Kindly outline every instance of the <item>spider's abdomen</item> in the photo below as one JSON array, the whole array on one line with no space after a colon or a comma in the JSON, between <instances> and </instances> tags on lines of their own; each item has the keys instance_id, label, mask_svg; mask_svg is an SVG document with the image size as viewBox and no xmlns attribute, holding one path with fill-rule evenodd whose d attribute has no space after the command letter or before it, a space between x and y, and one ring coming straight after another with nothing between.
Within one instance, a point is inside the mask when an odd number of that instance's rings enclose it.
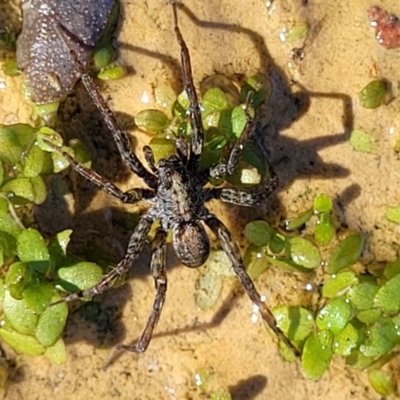
<instances>
[{"instance_id":1,"label":"spider's abdomen","mask_svg":"<svg viewBox=\"0 0 400 400\"><path fill-rule=\"evenodd\" d=\"M178 259L186 266L194 268L201 266L207 260L210 250L210 245L208 236L202 224L197 221L186 221L176 225L173 229L173 246Z\"/></svg>"}]
</instances>

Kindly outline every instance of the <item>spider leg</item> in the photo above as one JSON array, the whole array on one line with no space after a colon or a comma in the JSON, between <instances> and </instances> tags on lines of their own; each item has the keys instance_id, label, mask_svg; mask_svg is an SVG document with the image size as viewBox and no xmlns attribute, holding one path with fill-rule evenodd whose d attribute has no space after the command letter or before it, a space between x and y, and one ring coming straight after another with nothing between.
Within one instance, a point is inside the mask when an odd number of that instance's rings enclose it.
<instances>
[{"instance_id":1,"label":"spider leg","mask_svg":"<svg viewBox=\"0 0 400 400\"><path fill-rule=\"evenodd\" d=\"M87 91L100 112L107 126L110 130L120 154L123 160L134 173L144 180L147 185L152 188L156 188L157 184L156 177L145 168L133 151L127 134L120 129L114 114L102 96L92 78L87 72L81 70L82 74L81 79Z\"/></svg>"},{"instance_id":2,"label":"spider leg","mask_svg":"<svg viewBox=\"0 0 400 400\"><path fill-rule=\"evenodd\" d=\"M171 0L171 4L173 9L174 24L174 28L177 39L181 49L181 59L183 79L184 89L187 93L190 104L189 109L189 117L191 129L191 149L189 161L189 168L196 172L199 168L199 161L203 149L204 139L204 134L200 109L199 103L193 80L190 56L188 48L184 40L178 25L177 9L176 0Z\"/></svg>"},{"instance_id":3,"label":"spider leg","mask_svg":"<svg viewBox=\"0 0 400 400\"><path fill-rule=\"evenodd\" d=\"M58 301L51 304L53 306L60 303L72 301L86 297L90 297L102 293L110 288L115 282L119 278L127 272L135 259L138 257L144 246L146 237L154 220L145 214L140 220L133 233L130 239L125 257L106 275L102 279L101 281L92 287L76 293L71 293L61 300Z\"/></svg>"},{"instance_id":4,"label":"spider leg","mask_svg":"<svg viewBox=\"0 0 400 400\"><path fill-rule=\"evenodd\" d=\"M205 189L206 201L213 199L213 198L222 200L224 202L246 207L252 207L260 203L264 199L270 196L275 190L279 184L279 180L277 176L272 167L270 167L270 178L268 183L262 190L254 191L248 191L225 187L219 188L211 188Z\"/></svg>"},{"instance_id":5,"label":"spider leg","mask_svg":"<svg viewBox=\"0 0 400 400\"><path fill-rule=\"evenodd\" d=\"M131 189L128 191L124 192L112 183L104 179L101 175L79 163L69 154L45 139L45 143L55 151L56 151L66 158L75 171L88 180L109 194L128 204L132 204L144 199L149 199L155 196L153 190L145 189Z\"/></svg>"},{"instance_id":6,"label":"spider leg","mask_svg":"<svg viewBox=\"0 0 400 400\"><path fill-rule=\"evenodd\" d=\"M116 348L119 350L125 350L140 353L144 352L147 348L151 340L153 332L159 320L165 299L167 289L166 262L166 244L167 232L160 227L157 231L152 248L151 267L156 289L156 295L151 312L145 327L138 341L134 346L120 345Z\"/></svg>"},{"instance_id":7,"label":"spider leg","mask_svg":"<svg viewBox=\"0 0 400 400\"><path fill-rule=\"evenodd\" d=\"M247 121L241 135L231 150L228 159L227 163L220 163L210 168L210 177L218 179L223 178L227 175L231 175L234 171L240 160L245 144L250 137L252 133L254 125L254 119L249 115L248 110L249 105L251 100L251 92L246 101L245 110Z\"/></svg>"},{"instance_id":8,"label":"spider leg","mask_svg":"<svg viewBox=\"0 0 400 400\"><path fill-rule=\"evenodd\" d=\"M154 154L150 146L144 146L143 149L144 156L147 164L150 168L152 171L152 172L156 174L157 170L155 163Z\"/></svg>"},{"instance_id":9,"label":"spider leg","mask_svg":"<svg viewBox=\"0 0 400 400\"><path fill-rule=\"evenodd\" d=\"M265 322L272 330L280 340L284 342L291 351L297 356L299 356L299 352L289 340L278 326L274 316L270 310L262 300L253 283L246 271L240 251L226 227L214 215L210 215L204 220L220 241L223 249L226 253L239 280L252 302L258 307L262 317Z\"/></svg>"}]
</instances>

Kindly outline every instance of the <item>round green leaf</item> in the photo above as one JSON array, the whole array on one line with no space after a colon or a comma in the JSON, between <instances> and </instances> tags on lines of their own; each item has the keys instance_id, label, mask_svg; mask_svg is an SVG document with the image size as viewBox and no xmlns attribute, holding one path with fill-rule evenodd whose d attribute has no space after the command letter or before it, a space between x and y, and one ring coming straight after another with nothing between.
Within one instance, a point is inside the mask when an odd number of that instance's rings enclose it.
<instances>
[{"instance_id":1,"label":"round green leaf","mask_svg":"<svg viewBox=\"0 0 400 400\"><path fill-rule=\"evenodd\" d=\"M73 292L85 290L95 285L102 279L103 273L101 267L94 263L88 262L79 262L71 266L65 267L60 268L57 272L59 280L57 283L65 290L69 292Z\"/></svg>"},{"instance_id":2,"label":"round green leaf","mask_svg":"<svg viewBox=\"0 0 400 400\"><path fill-rule=\"evenodd\" d=\"M368 84L363 88L359 94L359 101L361 106L368 109L373 109L378 107L384 103L387 94L388 88L386 82L381 80L374 80Z\"/></svg>"},{"instance_id":3,"label":"round green leaf","mask_svg":"<svg viewBox=\"0 0 400 400\"><path fill-rule=\"evenodd\" d=\"M317 325L320 330L329 330L334 334L338 334L342 331L349 321L352 315L352 310L350 305L345 299L341 298L337 298L328 302L319 312L317 316L316 321Z\"/></svg>"},{"instance_id":4,"label":"round green leaf","mask_svg":"<svg viewBox=\"0 0 400 400\"><path fill-rule=\"evenodd\" d=\"M18 238L18 243L17 247L18 251L18 256L21 261L28 263L31 270L39 272L44 274L48 270L50 257L46 244L42 236L37 230L32 228L25 229L27 230L22 231Z\"/></svg>"},{"instance_id":5,"label":"round green leaf","mask_svg":"<svg viewBox=\"0 0 400 400\"><path fill-rule=\"evenodd\" d=\"M314 202L314 211L317 213L329 213L332 211L333 207L332 199L328 196L325 194L320 194L315 197Z\"/></svg>"},{"instance_id":6,"label":"round green leaf","mask_svg":"<svg viewBox=\"0 0 400 400\"><path fill-rule=\"evenodd\" d=\"M371 385L376 392L385 398L392 394L394 391L396 384L392 377L388 372L382 370L375 369L368 371L368 378Z\"/></svg>"},{"instance_id":7,"label":"round green leaf","mask_svg":"<svg viewBox=\"0 0 400 400\"><path fill-rule=\"evenodd\" d=\"M351 271L345 271L338 274L333 274L330 279L325 282L322 290L322 294L324 297L331 298L336 296L345 289L350 287L358 283L358 279L355 273Z\"/></svg>"},{"instance_id":8,"label":"round green leaf","mask_svg":"<svg viewBox=\"0 0 400 400\"><path fill-rule=\"evenodd\" d=\"M305 343L302 354L302 367L303 373L307 379L318 380L328 368L330 361L332 357L332 351L330 347L326 343L326 338L316 334L310 334Z\"/></svg>"},{"instance_id":9,"label":"round green leaf","mask_svg":"<svg viewBox=\"0 0 400 400\"><path fill-rule=\"evenodd\" d=\"M225 251L221 250L212 250L207 260L206 264L210 269L223 276L232 277L236 276L236 274L232 267L232 265Z\"/></svg>"},{"instance_id":10,"label":"round green leaf","mask_svg":"<svg viewBox=\"0 0 400 400\"><path fill-rule=\"evenodd\" d=\"M314 235L315 239L321 246L325 246L329 245L335 234L335 228L332 222L331 214L326 213L319 213L317 224L314 231Z\"/></svg>"},{"instance_id":11,"label":"round green leaf","mask_svg":"<svg viewBox=\"0 0 400 400\"><path fill-rule=\"evenodd\" d=\"M35 331L35 335L39 342L46 347L54 345L59 338L65 327L66 321L68 314L68 308L66 303L61 303L54 306L47 307L39 317ZM51 300L56 301L60 299L59 295Z\"/></svg>"},{"instance_id":12,"label":"round green leaf","mask_svg":"<svg viewBox=\"0 0 400 400\"><path fill-rule=\"evenodd\" d=\"M244 263L246 267L246 271L250 277L253 281L257 279L268 267L268 261L265 255L265 248L253 245L250 245L247 249L244 258Z\"/></svg>"},{"instance_id":13,"label":"round green leaf","mask_svg":"<svg viewBox=\"0 0 400 400\"><path fill-rule=\"evenodd\" d=\"M120 79L126 75L127 74L127 70L125 66L120 64L115 64L108 66L105 68L101 69L97 75L98 78L102 80L115 80Z\"/></svg>"},{"instance_id":14,"label":"round green leaf","mask_svg":"<svg viewBox=\"0 0 400 400\"><path fill-rule=\"evenodd\" d=\"M342 331L338 334L334 336L334 340L333 347L334 353L343 356L347 356L351 354L352 349L356 347L359 337L357 329L349 322Z\"/></svg>"},{"instance_id":15,"label":"round green leaf","mask_svg":"<svg viewBox=\"0 0 400 400\"><path fill-rule=\"evenodd\" d=\"M365 356L369 357L373 357L380 356L387 353L397 344L398 338L398 329L390 318L382 318L372 326L369 331L369 336L365 343L360 346L360 350Z\"/></svg>"},{"instance_id":16,"label":"round green leaf","mask_svg":"<svg viewBox=\"0 0 400 400\"><path fill-rule=\"evenodd\" d=\"M31 275L27 264L23 262L16 262L11 265L6 273L5 282L6 287L10 294L14 299L22 299L22 292L25 287L30 280L31 279Z\"/></svg>"},{"instance_id":17,"label":"round green leaf","mask_svg":"<svg viewBox=\"0 0 400 400\"><path fill-rule=\"evenodd\" d=\"M47 347L44 356L49 359L52 363L59 365L64 364L67 360L67 353L64 342L61 337L59 338L54 345Z\"/></svg>"},{"instance_id":18,"label":"round green leaf","mask_svg":"<svg viewBox=\"0 0 400 400\"><path fill-rule=\"evenodd\" d=\"M364 153L371 153L374 149L374 138L368 133L362 130L354 130L350 133L350 137L349 142L353 149L356 151Z\"/></svg>"},{"instance_id":19,"label":"round green leaf","mask_svg":"<svg viewBox=\"0 0 400 400\"><path fill-rule=\"evenodd\" d=\"M214 306L218 299L220 295L222 288L222 280L221 276L214 271L210 269L208 269L205 274L202 275L197 279L196 284L195 300L198 307L199 307L203 310L206 310Z\"/></svg>"},{"instance_id":20,"label":"round green leaf","mask_svg":"<svg viewBox=\"0 0 400 400\"><path fill-rule=\"evenodd\" d=\"M162 159L166 159L170 156L175 154L176 150L175 142L170 134L160 134L151 139L149 145L152 150L156 164Z\"/></svg>"},{"instance_id":21,"label":"round green leaf","mask_svg":"<svg viewBox=\"0 0 400 400\"><path fill-rule=\"evenodd\" d=\"M24 300L18 300L13 298L10 293L6 289L5 293L3 305L3 310L5 315L14 329L20 333L28 335L33 333L37 324L38 316L33 310L29 308Z\"/></svg>"},{"instance_id":22,"label":"round green leaf","mask_svg":"<svg viewBox=\"0 0 400 400\"><path fill-rule=\"evenodd\" d=\"M294 307L290 306L288 307L277 307L272 310L276 320L278 326L287 336L291 341L303 341L314 329L314 319L312 313L308 310L304 308L300 307Z\"/></svg>"},{"instance_id":23,"label":"round green leaf","mask_svg":"<svg viewBox=\"0 0 400 400\"><path fill-rule=\"evenodd\" d=\"M363 250L365 241L364 237L360 234L354 234L347 237L338 245L329 258L327 262L328 268L329 273L336 273L345 268L350 266L356 262L359 258Z\"/></svg>"},{"instance_id":24,"label":"round green leaf","mask_svg":"<svg viewBox=\"0 0 400 400\"><path fill-rule=\"evenodd\" d=\"M19 353L21 353L33 356L37 356L42 354L45 352L45 348L32 336L22 334L15 331L9 331L3 328L0 328L0 337L9 345L13 348Z\"/></svg>"},{"instance_id":25,"label":"round green leaf","mask_svg":"<svg viewBox=\"0 0 400 400\"><path fill-rule=\"evenodd\" d=\"M290 256L293 262L305 268L310 269L314 269L321 265L321 256L318 248L313 244L309 241L303 238L298 236L298 237L289 238L288 242L290 246Z\"/></svg>"},{"instance_id":26,"label":"round green leaf","mask_svg":"<svg viewBox=\"0 0 400 400\"><path fill-rule=\"evenodd\" d=\"M138 127L142 128L147 131L152 132L160 132L167 128L170 124L170 121L166 115L161 111L152 109L147 109L149 110L144 110L138 113L135 118L135 122Z\"/></svg>"},{"instance_id":27,"label":"round green leaf","mask_svg":"<svg viewBox=\"0 0 400 400\"><path fill-rule=\"evenodd\" d=\"M53 286L49 283L40 283L32 282L25 287L22 293L23 299L25 300L25 304L32 310L38 314L42 313L49 304L53 296L54 290Z\"/></svg>"},{"instance_id":28,"label":"round green leaf","mask_svg":"<svg viewBox=\"0 0 400 400\"><path fill-rule=\"evenodd\" d=\"M209 89L204 93L202 101L202 106L206 114L211 111L221 111L229 109L230 105L226 96L224 92L218 87L214 87Z\"/></svg>"},{"instance_id":29,"label":"round green leaf","mask_svg":"<svg viewBox=\"0 0 400 400\"><path fill-rule=\"evenodd\" d=\"M268 244L274 232L273 228L265 221L261 220L251 222L246 225L244 233L247 240L257 246L264 246Z\"/></svg>"},{"instance_id":30,"label":"round green leaf","mask_svg":"<svg viewBox=\"0 0 400 400\"><path fill-rule=\"evenodd\" d=\"M374 301L374 305L381 308L385 312L396 312L400 310L400 273L387 281L384 285L380 287L375 296Z\"/></svg>"},{"instance_id":31,"label":"round green leaf","mask_svg":"<svg viewBox=\"0 0 400 400\"><path fill-rule=\"evenodd\" d=\"M375 295L379 288L376 283L370 282L362 282L357 285L352 286L347 293L347 296L351 302L354 307L358 310L366 310L372 308L373 304L373 300Z\"/></svg>"}]
</instances>

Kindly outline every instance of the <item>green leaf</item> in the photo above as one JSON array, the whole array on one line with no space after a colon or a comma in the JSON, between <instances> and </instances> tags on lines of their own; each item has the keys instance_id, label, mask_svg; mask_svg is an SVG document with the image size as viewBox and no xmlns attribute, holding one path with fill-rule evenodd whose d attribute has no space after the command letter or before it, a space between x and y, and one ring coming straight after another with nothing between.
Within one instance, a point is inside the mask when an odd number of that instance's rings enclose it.
<instances>
[{"instance_id":1,"label":"green leaf","mask_svg":"<svg viewBox=\"0 0 400 400\"><path fill-rule=\"evenodd\" d=\"M170 156L174 154L176 149L175 142L172 136L168 134L160 134L151 139L149 145L151 149L152 149L156 164L162 159L166 159Z\"/></svg>"},{"instance_id":2,"label":"green leaf","mask_svg":"<svg viewBox=\"0 0 400 400\"><path fill-rule=\"evenodd\" d=\"M30 178L35 177L41 174L44 169L46 162L50 157L47 152L45 152L36 144L32 145L27 153L23 158L23 165L21 173L22 176Z\"/></svg>"},{"instance_id":3,"label":"green leaf","mask_svg":"<svg viewBox=\"0 0 400 400\"><path fill-rule=\"evenodd\" d=\"M333 238L335 234L335 228L332 221L331 214L325 213L320 213L318 216L317 224L314 231L314 235L315 239L321 246L325 246L329 245Z\"/></svg>"},{"instance_id":4,"label":"green leaf","mask_svg":"<svg viewBox=\"0 0 400 400\"><path fill-rule=\"evenodd\" d=\"M16 124L7 126L3 125L0 125L0 159L9 165L13 166L19 161L24 147L26 146L34 140L36 135L36 129L26 124Z\"/></svg>"},{"instance_id":5,"label":"green leaf","mask_svg":"<svg viewBox=\"0 0 400 400\"><path fill-rule=\"evenodd\" d=\"M170 121L166 115L161 111L152 109L147 109L149 110L144 110L138 113L135 118L135 122L137 126L149 132L160 132L167 128L170 124Z\"/></svg>"},{"instance_id":6,"label":"green leaf","mask_svg":"<svg viewBox=\"0 0 400 400\"><path fill-rule=\"evenodd\" d=\"M196 282L196 286L195 299L197 306L203 310L209 309L213 307L217 301L220 295L222 288L222 280L221 276L214 271L210 269L208 269L205 274L201 275Z\"/></svg>"},{"instance_id":7,"label":"green leaf","mask_svg":"<svg viewBox=\"0 0 400 400\"><path fill-rule=\"evenodd\" d=\"M22 293L23 298L27 307L34 311L35 313L39 314L43 312L49 304L53 296L54 291L54 287L50 283L44 282L43 283L31 282L25 288Z\"/></svg>"},{"instance_id":8,"label":"green leaf","mask_svg":"<svg viewBox=\"0 0 400 400\"><path fill-rule=\"evenodd\" d=\"M272 253L277 254L281 253L284 250L286 242L286 237L278 233L276 233L272 235L272 236L269 243L269 249L270 249Z\"/></svg>"},{"instance_id":9,"label":"green leaf","mask_svg":"<svg viewBox=\"0 0 400 400\"><path fill-rule=\"evenodd\" d=\"M353 368L362 371L369 367L375 360L375 358L371 357L367 357L359 351L354 349L353 349L351 353L346 359L346 364L351 366Z\"/></svg>"},{"instance_id":10,"label":"green leaf","mask_svg":"<svg viewBox=\"0 0 400 400\"><path fill-rule=\"evenodd\" d=\"M379 309L367 309L359 312L356 317L359 321L365 324L370 324L374 323L378 321L382 315L382 311Z\"/></svg>"},{"instance_id":11,"label":"green leaf","mask_svg":"<svg viewBox=\"0 0 400 400\"><path fill-rule=\"evenodd\" d=\"M106 67L110 64L113 59L115 55L115 51L111 45L107 46L105 46L98 49L93 52L93 58L94 64L97 69L105 68Z\"/></svg>"},{"instance_id":12,"label":"green leaf","mask_svg":"<svg viewBox=\"0 0 400 400\"><path fill-rule=\"evenodd\" d=\"M245 103L248 97L249 92L253 93L252 94L251 103L252 107L257 108L268 99L271 93L271 84L267 77L261 74L257 74L248 78L241 88L241 102Z\"/></svg>"},{"instance_id":13,"label":"green leaf","mask_svg":"<svg viewBox=\"0 0 400 400\"><path fill-rule=\"evenodd\" d=\"M266 248L253 245L250 245L247 249L244 258L244 263L246 267L246 271L250 277L253 281L257 279L268 267L268 261L265 255Z\"/></svg>"},{"instance_id":14,"label":"green leaf","mask_svg":"<svg viewBox=\"0 0 400 400\"><path fill-rule=\"evenodd\" d=\"M351 271L345 271L338 274L333 274L330 279L325 282L322 289L322 293L323 297L331 298L336 296L346 289L358 283L358 279L356 274Z\"/></svg>"},{"instance_id":15,"label":"green leaf","mask_svg":"<svg viewBox=\"0 0 400 400\"><path fill-rule=\"evenodd\" d=\"M356 151L363 153L371 153L374 149L374 138L368 133L362 130L354 130L350 133L350 137L349 142L353 149Z\"/></svg>"},{"instance_id":16,"label":"green leaf","mask_svg":"<svg viewBox=\"0 0 400 400\"><path fill-rule=\"evenodd\" d=\"M314 269L321 265L321 256L318 248L313 244L309 241L299 236L297 237L289 238L288 242L290 246L290 256L293 262L305 268L310 269Z\"/></svg>"},{"instance_id":17,"label":"green leaf","mask_svg":"<svg viewBox=\"0 0 400 400\"><path fill-rule=\"evenodd\" d=\"M115 80L120 79L126 75L127 73L127 68L123 65L116 63L101 69L97 75L98 78L102 80Z\"/></svg>"},{"instance_id":18,"label":"green leaf","mask_svg":"<svg viewBox=\"0 0 400 400\"><path fill-rule=\"evenodd\" d=\"M28 354L26 355L37 356L42 354L45 352L45 348L32 336L22 334L15 331L9 331L3 328L0 328L0 337L9 345L15 350L19 353Z\"/></svg>"},{"instance_id":19,"label":"green leaf","mask_svg":"<svg viewBox=\"0 0 400 400\"><path fill-rule=\"evenodd\" d=\"M376 108L380 106L384 103L387 93L388 89L386 82L381 80L373 80L363 88L359 94L359 101L361 106L368 109L372 109Z\"/></svg>"},{"instance_id":20,"label":"green leaf","mask_svg":"<svg viewBox=\"0 0 400 400\"><path fill-rule=\"evenodd\" d=\"M57 273L59 280L57 284L65 290L69 292L75 292L85 290L90 288L99 283L103 275L101 267L94 263L83 261L84 262L79 262L71 266L65 267L58 269Z\"/></svg>"},{"instance_id":21,"label":"green leaf","mask_svg":"<svg viewBox=\"0 0 400 400\"><path fill-rule=\"evenodd\" d=\"M377 393L385 398L393 393L396 385L395 381L393 379L389 373L382 370L374 369L369 371L368 372L368 378L370 383L373 388Z\"/></svg>"},{"instance_id":22,"label":"green leaf","mask_svg":"<svg viewBox=\"0 0 400 400\"><path fill-rule=\"evenodd\" d=\"M295 263L290 259L281 257L282 258L279 258L275 256L265 256L266 260L271 264L280 268L282 268L290 271L303 272L311 272L310 270L299 265Z\"/></svg>"},{"instance_id":23,"label":"green leaf","mask_svg":"<svg viewBox=\"0 0 400 400\"><path fill-rule=\"evenodd\" d=\"M232 277L236 276L236 274L232 267L232 265L225 251L221 250L212 250L207 260L206 264L208 268L212 270L221 276Z\"/></svg>"},{"instance_id":24,"label":"green leaf","mask_svg":"<svg viewBox=\"0 0 400 400\"><path fill-rule=\"evenodd\" d=\"M170 85L159 85L154 89L154 93L156 101L157 104L167 110L171 110L177 98L177 96L175 92Z\"/></svg>"},{"instance_id":25,"label":"green leaf","mask_svg":"<svg viewBox=\"0 0 400 400\"><path fill-rule=\"evenodd\" d=\"M213 391L210 396L210 400L231 400L232 398L228 391L224 389L218 389L214 391Z\"/></svg>"},{"instance_id":26,"label":"green leaf","mask_svg":"<svg viewBox=\"0 0 400 400\"><path fill-rule=\"evenodd\" d=\"M9 181L2 187L2 191L24 199L25 202L32 202L36 204L40 204L44 202L46 198L47 193L46 184L41 176L37 176L30 178L17 178Z\"/></svg>"},{"instance_id":27,"label":"green leaf","mask_svg":"<svg viewBox=\"0 0 400 400\"><path fill-rule=\"evenodd\" d=\"M277 307L272 310L276 320L278 326L287 336L291 341L302 342L314 329L314 321L312 313L308 310L301 307L296 307L291 306L287 307Z\"/></svg>"},{"instance_id":28,"label":"green leaf","mask_svg":"<svg viewBox=\"0 0 400 400\"><path fill-rule=\"evenodd\" d=\"M14 299L22 299L22 292L27 284L31 280L31 275L27 264L22 262L17 262L12 264L11 264L6 274L5 279L5 283L6 287L10 294Z\"/></svg>"},{"instance_id":29,"label":"green leaf","mask_svg":"<svg viewBox=\"0 0 400 400\"><path fill-rule=\"evenodd\" d=\"M23 231L22 231L18 238L18 256L21 261L28 263L29 268L33 271L36 271L43 274L48 270L50 257L46 244L42 236L37 230L32 228L29 228Z\"/></svg>"},{"instance_id":30,"label":"green leaf","mask_svg":"<svg viewBox=\"0 0 400 400\"><path fill-rule=\"evenodd\" d=\"M314 211L317 213L331 213L333 208L333 203L331 198L325 194L320 194L315 197L314 202Z\"/></svg>"},{"instance_id":31,"label":"green leaf","mask_svg":"<svg viewBox=\"0 0 400 400\"><path fill-rule=\"evenodd\" d=\"M225 93L221 89L216 87L217 88L211 88L206 91L203 96L202 102L202 106L206 114L211 111L221 111L229 109L230 105L227 99Z\"/></svg>"},{"instance_id":32,"label":"green leaf","mask_svg":"<svg viewBox=\"0 0 400 400\"><path fill-rule=\"evenodd\" d=\"M327 330L331 331L335 335L339 334L344 328L352 317L352 310L350 305L345 299L341 298L335 298L327 303L319 312L317 316L316 321L317 325L320 330Z\"/></svg>"},{"instance_id":33,"label":"green leaf","mask_svg":"<svg viewBox=\"0 0 400 400\"><path fill-rule=\"evenodd\" d=\"M359 258L363 250L365 241L364 237L360 234L354 234L347 237L338 245L329 258L327 262L328 268L329 273L336 273L345 268L349 267L355 263Z\"/></svg>"},{"instance_id":34,"label":"green leaf","mask_svg":"<svg viewBox=\"0 0 400 400\"><path fill-rule=\"evenodd\" d=\"M67 353L64 342L62 338L59 338L54 345L47 347L44 356L50 360L53 364L60 365L66 363L67 359Z\"/></svg>"},{"instance_id":35,"label":"green leaf","mask_svg":"<svg viewBox=\"0 0 400 400\"><path fill-rule=\"evenodd\" d=\"M231 114L232 126L232 131L236 138L239 138L244 130L245 127L248 121L248 119L245 111L242 106L238 106L234 108L233 109Z\"/></svg>"},{"instance_id":36,"label":"green leaf","mask_svg":"<svg viewBox=\"0 0 400 400\"><path fill-rule=\"evenodd\" d=\"M393 277L380 287L375 296L374 301L374 305L381 308L385 312L396 312L400 310L400 274Z\"/></svg>"},{"instance_id":37,"label":"green leaf","mask_svg":"<svg viewBox=\"0 0 400 400\"><path fill-rule=\"evenodd\" d=\"M289 231L300 229L305 223L309 221L309 220L313 214L313 209L309 209L301 214L296 218L293 220L289 221L285 221L285 229Z\"/></svg>"},{"instance_id":38,"label":"green leaf","mask_svg":"<svg viewBox=\"0 0 400 400\"><path fill-rule=\"evenodd\" d=\"M395 275L400 274L400 258L397 258L395 261L387 263L383 273L386 278L389 279L393 278Z\"/></svg>"},{"instance_id":39,"label":"green leaf","mask_svg":"<svg viewBox=\"0 0 400 400\"><path fill-rule=\"evenodd\" d=\"M397 206L393 207L388 207L386 211L385 218L391 222L398 224L400 223L400 206Z\"/></svg>"},{"instance_id":40,"label":"green leaf","mask_svg":"<svg viewBox=\"0 0 400 400\"><path fill-rule=\"evenodd\" d=\"M358 331L352 323L348 323L341 332L334 336L334 340L333 347L334 353L343 356L350 356L352 349L356 347L359 338Z\"/></svg>"},{"instance_id":41,"label":"green leaf","mask_svg":"<svg viewBox=\"0 0 400 400\"><path fill-rule=\"evenodd\" d=\"M323 334L319 334L311 333L307 339L304 346L302 356L302 367L303 373L307 379L314 380L318 380L328 368L330 361L332 357L332 351L330 346L326 342L326 338Z\"/></svg>"},{"instance_id":42,"label":"green leaf","mask_svg":"<svg viewBox=\"0 0 400 400\"><path fill-rule=\"evenodd\" d=\"M28 335L33 333L37 324L38 319L38 315L34 311L29 308L24 300L18 300L13 298L10 293L6 289L5 293L3 305L3 310L5 315L8 319L14 329L20 333Z\"/></svg>"},{"instance_id":43,"label":"green leaf","mask_svg":"<svg viewBox=\"0 0 400 400\"><path fill-rule=\"evenodd\" d=\"M373 357L380 356L390 351L396 344L398 339L397 334L398 333L393 322L390 318L382 318L370 328L370 333L368 338L365 343L360 346L360 350L365 356L369 357Z\"/></svg>"},{"instance_id":44,"label":"green leaf","mask_svg":"<svg viewBox=\"0 0 400 400\"><path fill-rule=\"evenodd\" d=\"M61 303L54 306L47 307L39 317L35 332L35 335L39 342L46 347L54 345L59 338L63 331L65 326L68 314L68 308L66 303ZM53 302L58 300L61 298L58 296L52 299Z\"/></svg>"},{"instance_id":45,"label":"green leaf","mask_svg":"<svg viewBox=\"0 0 400 400\"><path fill-rule=\"evenodd\" d=\"M362 282L357 285L352 286L347 293L347 296L351 302L354 307L358 310L365 310L369 309L373 307L373 300L375 295L379 288L376 283L372 282Z\"/></svg>"},{"instance_id":46,"label":"green leaf","mask_svg":"<svg viewBox=\"0 0 400 400\"><path fill-rule=\"evenodd\" d=\"M297 22L285 35L285 42L290 43L288 44L293 44L298 41L306 38L309 32L310 28L310 26L308 22Z\"/></svg>"},{"instance_id":47,"label":"green leaf","mask_svg":"<svg viewBox=\"0 0 400 400\"><path fill-rule=\"evenodd\" d=\"M247 240L257 246L264 246L268 244L274 232L273 228L265 221L261 220L251 222L246 225L244 233Z\"/></svg>"}]
</instances>

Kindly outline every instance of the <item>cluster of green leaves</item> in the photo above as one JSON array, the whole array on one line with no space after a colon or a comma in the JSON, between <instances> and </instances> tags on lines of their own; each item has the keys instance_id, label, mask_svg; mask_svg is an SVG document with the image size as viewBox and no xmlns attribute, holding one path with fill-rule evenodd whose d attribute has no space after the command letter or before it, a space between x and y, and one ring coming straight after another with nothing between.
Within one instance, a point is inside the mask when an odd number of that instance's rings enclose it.
<instances>
[{"instance_id":1,"label":"cluster of green leaves","mask_svg":"<svg viewBox=\"0 0 400 400\"><path fill-rule=\"evenodd\" d=\"M248 224L245 231L247 239L252 243L247 252L245 259L249 273L254 279L270 264L292 270L309 272L318 267L324 268L324 281L320 288L320 300L317 306L287 306L275 308L273 312L279 326L302 353L302 367L304 375L310 379L319 379L327 369L333 356L345 357L346 364L360 370L368 370L370 382L374 389L384 397L394 391L394 383L389 374L381 369L382 365L392 357L394 350L400 343L400 259L387 264L380 269L363 266L359 260L365 244L364 236L358 233L349 235L339 241L335 234L334 222L331 199L325 195L320 195L315 198L313 207L286 225L287 233L276 231L264 221L255 221ZM293 354L284 346L280 346L283 356L288 359L293 359ZM311 237L305 238L300 235L305 225ZM324 262L320 250L324 250Z\"/></svg>"},{"instance_id":2,"label":"cluster of green leaves","mask_svg":"<svg viewBox=\"0 0 400 400\"><path fill-rule=\"evenodd\" d=\"M215 75L207 80L206 84L202 85L202 101L200 105L205 136L205 144L201 159L201 167L204 169L219 162L240 136L248 120L246 109L247 98L251 98L247 111L248 115L254 116L255 111L270 94L270 84L261 74L248 78L242 85L236 84L227 78L220 75ZM175 153L175 137L182 136L189 139L191 131L188 111L189 105L189 100L185 91L178 95L168 86L160 86L155 89L155 101L165 110L152 109L144 110L138 113L135 118L136 125L147 132L157 134L150 140L150 146L153 150L156 162ZM245 147L241 161L236 173L226 179L232 183L246 186L259 184L266 174L266 170L261 152L254 142L250 140Z\"/></svg>"},{"instance_id":3,"label":"cluster of green leaves","mask_svg":"<svg viewBox=\"0 0 400 400\"><path fill-rule=\"evenodd\" d=\"M195 384L200 390L203 396L207 396L208 399L213 400L231 400L232 398L230 394L226 389L222 388L216 388L215 376L216 374L212 368L204 368L199 371L195 376Z\"/></svg>"},{"instance_id":4,"label":"cluster of green leaves","mask_svg":"<svg viewBox=\"0 0 400 400\"><path fill-rule=\"evenodd\" d=\"M61 298L59 290L76 291L90 287L101 279L102 269L95 264L72 259L65 254L71 231L63 231L50 241L46 239L35 229L32 211L34 205L41 204L46 199L47 193L45 176L60 171L69 166L63 157L47 145L46 140L61 147L63 141L58 134L49 128L37 129L25 123L0 127L0 263L1 267L0 282L1 325L0 330L0 338L20 353L35 355L43 354L55 363L63 363L66 358L65 348L61 337L66 321L68 310L66 303L50 306ZM79 143L62 149L85 162L85 156Z\"/></svg>"}]
</instances>

